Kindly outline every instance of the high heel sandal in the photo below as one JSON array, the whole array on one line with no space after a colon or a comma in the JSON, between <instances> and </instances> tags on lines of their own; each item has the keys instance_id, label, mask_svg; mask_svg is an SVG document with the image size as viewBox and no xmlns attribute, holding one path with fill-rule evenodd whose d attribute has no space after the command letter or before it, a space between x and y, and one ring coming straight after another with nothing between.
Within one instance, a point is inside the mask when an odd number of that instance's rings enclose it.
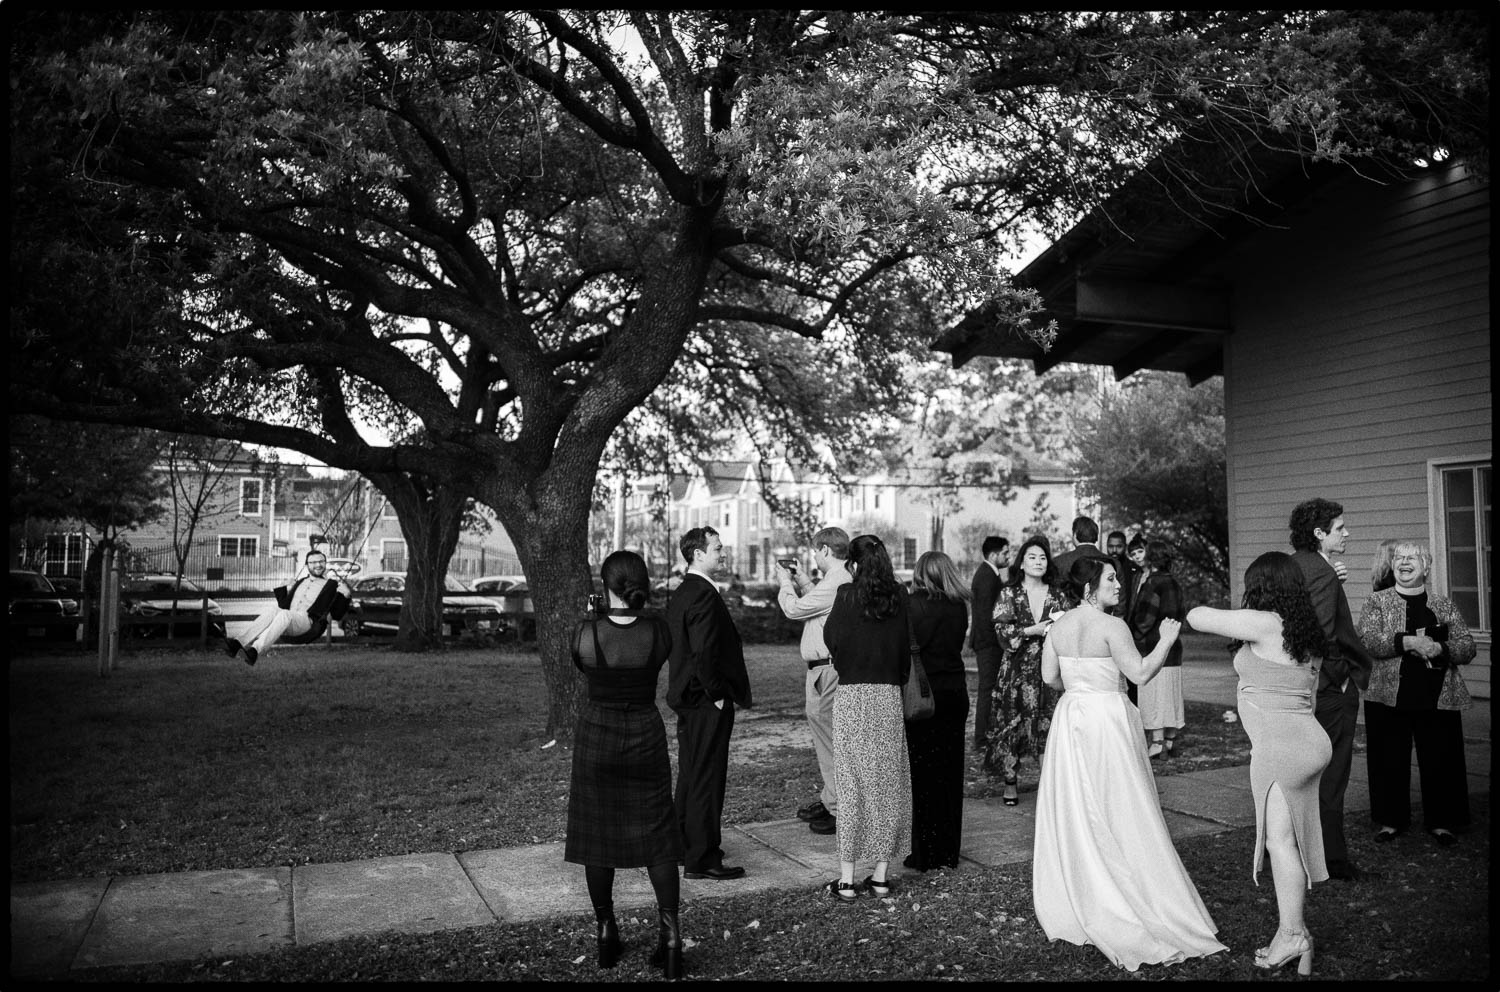
<instances>
[{"instance_id":1,"label":"high heel sandal","mask_svg":"<svg viewBox=\"0 0 1500 992\"><path fill-rule=\"evenodd\" d=\"M1003 804L1007 806L1016 806L1018 803L1018 779L1014 775L1005 779L1002 797Z\"/></svg>"},{"instance_id":2,"label":"high heel sandal","mask_svg":"<svg viewBox=\"0 0 1500 992\"><path fill-rule=\"evenodd\" d=\"M1298 974L1302 976L1311 976L1314 948L1314 938L1307 930L1278 929L1277 934L1284 935L1293 939L1292 949L1281 957L1274 960L1270 958L1271 946L1258 949L1255 953L1254 966L1264 970L1272 970L1283 966L1294 958L1298 958Z\"/></svg>"}]
</instances>

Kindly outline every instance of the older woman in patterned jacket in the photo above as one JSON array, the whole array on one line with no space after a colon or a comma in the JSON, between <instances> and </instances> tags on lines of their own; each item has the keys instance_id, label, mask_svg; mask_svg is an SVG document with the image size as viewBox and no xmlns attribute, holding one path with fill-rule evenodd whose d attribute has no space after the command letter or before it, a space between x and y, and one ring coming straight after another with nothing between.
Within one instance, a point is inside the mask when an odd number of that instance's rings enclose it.
<instances>
[{"instance_id":1,"label":"older woman in patterned jacket","mask_svg":"<svg viewBox=\"0 0 1500 992\"><path fill-rule=\"evenodd\" d=\"M1457 668L1473 660L1477 646L1462 616L1449 599L1429 589L1427 579L1432 559L1424 544L1402 540L1391 549L1394 586L1375 592L1365 604L1357 624L1362 643L1375 661L1365 699L1368 772L1372 819L1377 823L1376 842L1386 842L1405 832L1410 824L1410 758L1414 743L1419 767L1424 826L1443 847L1458 843L1454 832L1470 825L1461 713L1471 705L1470 694Z\"/></svg>"}]
</instances>

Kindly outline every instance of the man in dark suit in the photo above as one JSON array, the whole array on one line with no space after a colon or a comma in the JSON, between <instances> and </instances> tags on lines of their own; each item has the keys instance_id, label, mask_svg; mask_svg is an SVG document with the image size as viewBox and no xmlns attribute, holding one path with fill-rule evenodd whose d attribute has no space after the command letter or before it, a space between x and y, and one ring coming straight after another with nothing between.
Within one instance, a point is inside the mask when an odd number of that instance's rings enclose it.
<instances>
[{"instance_id":1,"label":"man in dark suit","mask_svg":"<svg viewBox=\"0 0 1500 992\"><path fill-rule=\"evenodd\" d=\"M734 722L735 705L751 706L751 695L739 632L710 575L723 566L723 546L717 531L707 527L690 529L681 539L680 548L688 568L667 606L666 617L672 639L666 701L677 715L678 768L675 807L684 842L685 878L722 880L743 877L745 868L725 866L721 840L721 819L727 780L728 748Z\"/></svg>"},{"instance_id":2,"label":"man in dark suit","mask_svg":"<svg viewBox=\"0 0 1500 992\"><path fill-rule=\"evenodd\" d=\"M974 730L974 748L983 751L992 718L993 692L997 682L1002 653L992 618L996 600L1005 581L1004 570L1010 558L1009 543L1006 538L992 535L985 538L981 547L982 560L971 581L971 608L970 641L976 657L978 683Z\"/></svg>"},{"instance_id":3,"label":"man in dark suit","mask_svg":"<svg viewBox=\"0 0 1500 992\"><path fill-rule=\"evenodd\" d=\"M306 555L305 564L309 574L299 579L289 587L283 586L272 590L278 604L262 613L243 634L244 641L226 637L225 650L228 655L240 658L252 666L284 636L310 635L316 624L326 624L327 619L341 620L347 611L352 593L348 585L341 580L325 577L328 556L315 548Z\"/></svg>"},{"instance_id":4,"label":"man in dark suit","mask_svg":"<svg viewBox=\"0 0 1500 992\"><path fill-rule=\"evenodd\" d=\"M1053 563L1059 585L1068 579L1070 568L1077 559L1086 555L1102 560L1108 560L1108 556L1098 547L1099 529L1097 523L1089 516L1077 516L1073 522L1071 530L1074 548L1055 557ZM1072 600L1065 592L1061 597L1069 608L1077 606L1077 602Z\"/></svg>"},{"instance_id":5,"label":"man in dark suit","mask_svg":"<svg viewBox=\"0 0 1500 992\"><path fill-rule=\"evenodd\" d=\"M1347 573L1343 563L1333 563L1330 556L1343 553L1348 535L1341 504L1317 497L1299 504L1292 512L1289 524L1293 558L1303 573L1313 605L1328 641L1319 675L1315 707L1316 717L1331 739L1332 757L1320 780L1319 803L1326 864L1331 877L1354 882L1370 875L1349 862L1343 827L1345 792L1349 781L1361 691L1368 687L1372 663L1356 630L1342 583Z\"/></svg>"}]
</instances>

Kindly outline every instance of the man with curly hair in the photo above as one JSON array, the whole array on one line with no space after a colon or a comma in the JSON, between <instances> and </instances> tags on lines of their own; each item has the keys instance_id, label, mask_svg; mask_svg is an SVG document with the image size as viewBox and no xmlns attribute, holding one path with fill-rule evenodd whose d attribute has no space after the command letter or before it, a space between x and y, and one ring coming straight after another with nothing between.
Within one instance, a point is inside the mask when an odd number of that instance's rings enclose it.
<instances>
[{"instance_id":1,"label":"man with curly hair","mask_svg":"<svg viewBox=\"0 0 1500 992\"><path fill-rule=\"evenodd\" d=\"M1318 683L1314 715L1329 736L1332 747L1332 759L1322 775L1319 789L1320 819L1329 876L1356 882L1370 876L1350 862L1343 829L1344 799L1350 775L1361 692L1367 687L1373 664L1358 635L1342 584L1348 573L1343 564L1332 562L1332 555L1343 554L1349 533L1345 525L1343 507L1336 502L1316 497L1296 505L1289 520L1292 557L1305 577L1310 597L1327 641Z\"/></svg>"}]
</instances>

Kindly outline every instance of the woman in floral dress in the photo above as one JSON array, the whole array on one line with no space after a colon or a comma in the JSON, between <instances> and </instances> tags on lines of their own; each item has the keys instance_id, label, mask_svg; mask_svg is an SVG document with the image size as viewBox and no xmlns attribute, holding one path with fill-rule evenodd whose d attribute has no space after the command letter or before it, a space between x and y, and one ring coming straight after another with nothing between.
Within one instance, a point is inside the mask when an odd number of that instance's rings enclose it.
<instances>
[{"instance_id":1,"label":"woman in floral dress","mask_svg":"<svg viewBox=\"0 0 1500 992\"><path fill-rule=\"evenodd\" d=\"M1041 675L1042 645L1049 627L1064 609L1052 586L1055 580L1048 540L1035 535L1023 543L1011 569L1011 580L999 593L992 617L1003 653L993 697L993 721L986 743L985 766L989 773L1004 780L1003 803L1013 806L1019 802L1017 764L1024 756L1040 763L1057 694L1043 683Z\"/></svg>"}]
</instances>

